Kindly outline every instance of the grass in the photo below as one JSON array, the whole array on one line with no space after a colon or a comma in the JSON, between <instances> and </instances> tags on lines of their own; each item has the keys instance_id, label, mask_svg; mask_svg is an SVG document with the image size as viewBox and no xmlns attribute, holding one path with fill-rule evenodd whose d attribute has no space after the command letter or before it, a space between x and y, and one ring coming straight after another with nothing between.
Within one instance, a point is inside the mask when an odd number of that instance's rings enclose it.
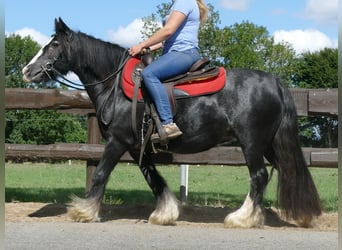
<instances>
[{"instance_id":1,"label":"grass","mask_svg":"<svg viewBox=\"0 0 342 250\"><path fill-rule=\"evenodd\" d=\"M16 201L31 202L68 203L71 194L75 194L83 197L85 189L85 163L81 162L77 162L69 166L68 164L30 164L32 163L19 164L7 163L5 171L6 178L5 191L6 202ZM247 167L195 166L190 166L189 171L189 190L188 203L194 205L219 206L240 207L249 189L249 176ZM154 198L142 175L136 165L129 165L122 163L117 166L108 183L104 199L105 203L116 204L146 204L155 202ZM328 212L337 212L338 208L338 189L337 182L338 178L338 169L316 168L310 168L322 201L323 209ZM180 175L179 167L174 165L168 166L160 166L158 169L178 198L179 196L179 189ZM272 206L276 205L276 187L277 177L275 171L272 179L268 186L264 200L265 206Z\"/></svg>"}]
</instances>

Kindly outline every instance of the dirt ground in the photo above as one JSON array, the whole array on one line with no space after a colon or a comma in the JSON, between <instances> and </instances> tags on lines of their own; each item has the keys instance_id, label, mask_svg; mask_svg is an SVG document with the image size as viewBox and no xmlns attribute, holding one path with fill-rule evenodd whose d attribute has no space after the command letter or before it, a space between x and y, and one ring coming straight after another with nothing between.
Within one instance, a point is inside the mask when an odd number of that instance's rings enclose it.
<instances>
[{"instance_id":1,"label":"dirt ground","mask_svg":"<svg viewBox=\"0 0 342 250\"><path fill-rule=\"evenodd\" d=\"M62 204L30 203L32 202L24 203L19 202L17 203L5 203L5 220L9 222L28 222L32 221L47 222L60 222L71 221L66 214L67 210L67 206ZM222 227L225 216L233 210L226 208L200 207L195 206L182 206L181 209L180 217L177 222L177 225L181 225L213 227ZM101 217L103 222L114 220L125 220L134 223L142 223L147 222L148 217L154 208L152 205L103 205L101 213ZM304 230L327 231L337 231L338 227L338 213L326 213L314 220L312 228ZM266 209L266 215L265 228L282 229L298 229L294 223L285 221L281 219L276 211L271 209Z\"/></svg>"}]
</instances>

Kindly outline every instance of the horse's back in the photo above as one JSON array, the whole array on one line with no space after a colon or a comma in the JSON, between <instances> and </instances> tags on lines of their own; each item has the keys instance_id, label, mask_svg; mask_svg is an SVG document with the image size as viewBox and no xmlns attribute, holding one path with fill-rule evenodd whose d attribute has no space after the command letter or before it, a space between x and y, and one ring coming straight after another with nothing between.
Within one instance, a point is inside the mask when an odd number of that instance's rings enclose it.
<instances>
[{"instance_id":1,"label":"horse's back","mask_svg":"<svg viewBox=\"0 0 342 250\"><path fill-rule=\"evenodd\" d=\"M232 110L236 110L239 106L242 110L241 111L251 110L251 112L257 112L264 113L264 115L274 112L280 112L283 101L283 95L284 87L278 78L266 72L258 70L236 68L227 70L227 79L223 94L228 100L227 106Z\"/></svg>"},{"instance_id":2,"label":"horse's back","mask_svg":"<svg viewBox=\"0 0 342 250\"><path fill-rule=\"evenodd\" d=\"M237 91L247 92L245 90L251 89L260 90L268 92L269 91L278 91L280 82L275 76L269 73L259 70L250 69L236 68L226 70L227 74L227 88L233 88Z\"/></svg>"}]
</instances>

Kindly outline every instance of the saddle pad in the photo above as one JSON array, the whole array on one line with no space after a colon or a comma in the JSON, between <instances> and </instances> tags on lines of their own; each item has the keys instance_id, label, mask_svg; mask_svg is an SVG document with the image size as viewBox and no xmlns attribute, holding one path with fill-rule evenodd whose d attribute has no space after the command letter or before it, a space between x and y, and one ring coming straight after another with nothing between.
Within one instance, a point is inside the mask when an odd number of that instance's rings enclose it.
<instances>
[{"instance_id":1,"label":"saddle pad","mask_svg":"<svg viewBox=\"0 0 342 250\"><path fill-rule=\"evenodd\" d=\"M219 75L210 79L200 80L195 80L191 82L186 82L178 84L173 88L183 91L189 95L187 96L197 96L206 95L217 92L223 88L225 84L226 78L226 72L224 68L220 67L219 71ZM130 58L127 62L123 70L122 79L122 88L125 94L128 98L132 100L134 93L134 82L132 78L133 71L135 68L136 64L140 62L140 60L136 58ZM138 100L142 100L142 94L139 88Z\"/></svg>"}]
</instances>

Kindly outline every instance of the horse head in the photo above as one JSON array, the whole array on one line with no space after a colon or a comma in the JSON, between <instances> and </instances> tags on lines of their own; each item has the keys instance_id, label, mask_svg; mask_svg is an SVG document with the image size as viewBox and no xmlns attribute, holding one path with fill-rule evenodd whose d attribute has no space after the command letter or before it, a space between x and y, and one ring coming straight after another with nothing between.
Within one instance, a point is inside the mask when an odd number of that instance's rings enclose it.
<instances>
[{"instance_id":1,"label":"horse head","mask_svg":"<svg viewBox=\"0 0 342 250\"><path fill-rule=\"evenodd\" d=\"M72 41L75 33L65 24L61 18L55 20L55 33L46 45L42 47L40 51L33 58L22 70L23 76L23 80L27 82L46 82L57 77L56 72L58 72L63 75L66 75L70 69L70 60L68 51L70 51Z\"/></svg>"}]
</instances>

